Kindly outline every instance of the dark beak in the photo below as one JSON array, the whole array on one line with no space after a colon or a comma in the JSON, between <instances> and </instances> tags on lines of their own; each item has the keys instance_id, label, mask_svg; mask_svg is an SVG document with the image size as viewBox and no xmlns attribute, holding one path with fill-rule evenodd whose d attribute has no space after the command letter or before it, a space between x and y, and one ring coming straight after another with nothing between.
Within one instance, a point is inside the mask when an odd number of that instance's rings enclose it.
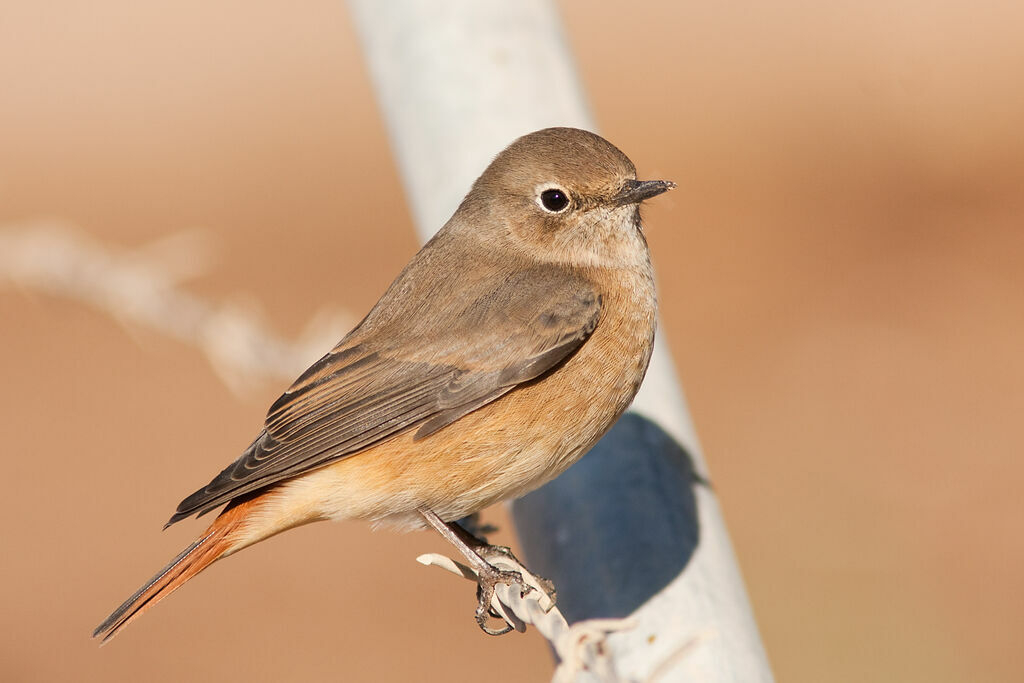
<instances>
[{"instance_id":1,"label":"dark beak","mask_svg":"<svg viewBox=\"0 0 1024 683\"><path fill-rule=\"evenodd\" d=\"M676 184L670 181L656 180L649 181L627 180L619 193L614 200L615 205L619 206L627 204L636 204L663 193L676 187Z\"/></svg>"}]
</instances>

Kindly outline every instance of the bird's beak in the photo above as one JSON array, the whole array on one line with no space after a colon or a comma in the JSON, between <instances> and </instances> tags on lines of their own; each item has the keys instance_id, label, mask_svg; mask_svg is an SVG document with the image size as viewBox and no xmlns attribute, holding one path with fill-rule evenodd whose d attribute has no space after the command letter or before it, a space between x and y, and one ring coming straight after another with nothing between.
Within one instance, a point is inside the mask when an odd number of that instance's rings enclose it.
<instances>
[{"instance_id":1,"label":"bird's beak","mask_svg":"<svg viewBox=\"0 0 1024 683\"><path fill-rule=\"evenodd\" d=\"M676 187L675 182L660 180L645 181L631 180L627 180L622 189L614 199L615 205L619 206L629 204L636 204L663 193Z\"/></svg>"}]
</instances>

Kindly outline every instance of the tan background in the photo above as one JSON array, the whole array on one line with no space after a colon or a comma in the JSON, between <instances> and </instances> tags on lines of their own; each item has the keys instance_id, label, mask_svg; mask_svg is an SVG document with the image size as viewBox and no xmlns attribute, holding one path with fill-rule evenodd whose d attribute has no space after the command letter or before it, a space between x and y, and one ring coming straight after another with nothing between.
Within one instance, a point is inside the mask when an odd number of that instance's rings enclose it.
<instances>
[{"instance_id":1,"label":"tan background","mask_svg":"<svg viewBox=\"0 0 1024 683\"><path fill-rule=\"evenodd\" d=\"M601 3L567 0L562 11L602 132L634 159L643 176L673 178L681 188L649 208L648 235L660 277L664 319L776 674L783 681L1018 681L1024 679L1021 416L1024 411L1024 217L1024 4L935 2ZM193 348L60 297L16 290L0 280L3 493L0 497L0 678L7 681L252 680L481 680L543 680L551 669L546 647L536 634L486 639L471 622L472 588L413 563L415 554L444 547L428 533L398 536L353 523L302 528L219 564L101 650L86 636L103 616L200 530L196 521L158 531L176 503L239 454L281 386L267 384L238 400ZM194 227L212 235L219 260L187 290L212 300L256 300L276 331L294 337L318 310L339 305L360 317L417 246L348 17L340 1L303 3L203 2L5 2L0 3L0 225L11 230L39 217L62 217L111 247L134 247Z\"/></svg>"}]
</instances>

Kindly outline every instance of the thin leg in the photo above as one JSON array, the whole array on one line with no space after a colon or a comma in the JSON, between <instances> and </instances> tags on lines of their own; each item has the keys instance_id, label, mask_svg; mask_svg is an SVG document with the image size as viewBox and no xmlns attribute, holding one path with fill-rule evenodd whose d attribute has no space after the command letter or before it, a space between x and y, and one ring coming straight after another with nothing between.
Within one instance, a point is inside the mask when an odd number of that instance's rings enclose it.
<instances>
[{"instance_id":1,"label":"thin leg","mask_svg":"<svg viewBox=\"0 0 1024 683\"><path fill-rule=\"evenodd\" d=\"M529 586L525 584L519 572L499 570L482 557L481 550L495 548L484 543L455 523L447 523L440 519L433 511L424 508L418 510L429 524L462 553L478 576L478 606L475 613L476 620L481 629L490 635L501 635L507 633L513 629L512 625L506 623L502 629L492 629L487 626L488 615L492 614L491 603L495 588L499 584L503 583L513 587L518 585L521 591L531 590Z\"/></svg>"},{"instance_id":2,"label":"thin leg","mask_svg":"<svg viewBox=\"0 0 1024 683\"><path fill-rule=\"evenodd\" d=\"M470 532L456 522L445 523L435 516L436 521L445 526L448 532L455 534L477 557L482 559L489 564L497 557L504 557L519 565L523 565L508 547L490 544ZM548 579L533 573L534 578L540 583L542 589L554 604L556 600L556 592L554 584ZM465 550L449 537L446 532L442 533L465 554Z\"/></svg>"}]
</instances>

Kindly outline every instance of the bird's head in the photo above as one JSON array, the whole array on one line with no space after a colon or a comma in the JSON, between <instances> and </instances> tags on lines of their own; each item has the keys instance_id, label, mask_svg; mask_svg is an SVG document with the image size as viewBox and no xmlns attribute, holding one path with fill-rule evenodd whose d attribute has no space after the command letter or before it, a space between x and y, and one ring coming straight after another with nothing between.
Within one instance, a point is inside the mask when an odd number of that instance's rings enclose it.
<instances>
[{"instance_id":1,"label":"bird's head","mask_svg":"<svg viewBox=\"0 0 1024 683\"><path fill-rule=\"evenodd\" d=\"M515 247L523 249L536 259L581 265L630 266L638 260L648 258L646 243L641 231L639 208L641 202L675 187L674 183L660 180L638 181L633 163L616 147L596 134L573 128L548 128L520 137L499 154L474 184L459 211L465 214L464 228L483 232L480 237L509 239Z\"/></svg>"}]
</instances>

